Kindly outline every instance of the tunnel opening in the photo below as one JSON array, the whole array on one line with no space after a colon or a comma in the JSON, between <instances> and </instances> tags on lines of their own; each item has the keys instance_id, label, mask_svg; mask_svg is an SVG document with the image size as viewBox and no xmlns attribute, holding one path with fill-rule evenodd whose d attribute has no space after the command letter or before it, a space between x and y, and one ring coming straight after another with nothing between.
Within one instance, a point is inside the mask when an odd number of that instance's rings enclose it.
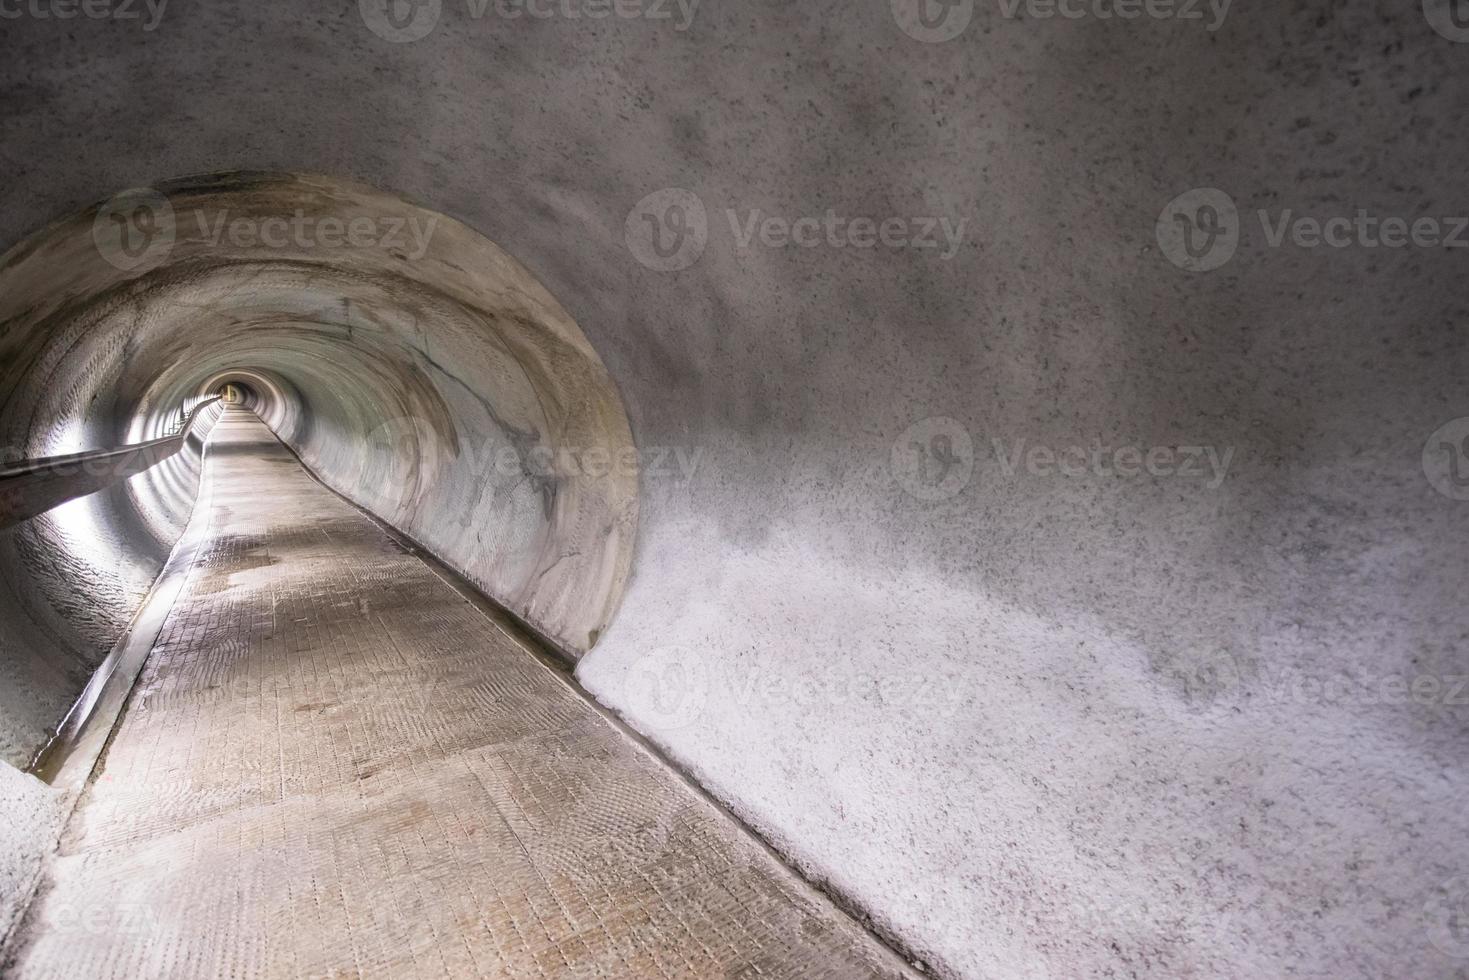
<instances>
[{"instance_id":1,"label":"tunnel opening","mask_svg":"<svg viewBox=\"0 0 1469 980\"><path fill-rule=\"evenodd\" d=\"M215 394L228 404L249 407L258 403L259 397L252 386L242 381L229 381L219 384L215 389Z\"/></svg>"},{"instance_id":2,"label":"tunnel opening","mask_svg":"<svg viewBox=\"0 0 1469 980\"><path fill-rule=\"evenodd\" d=\"M430 552L572 661L590 649L615 614L630 570L637 519L637 458L622 401L594 348L554 297L506 252L456 220L362 185L315 175L235 173L182 178L120 195L52 225L11 249L0 263L0 440L23 458L133 444L173 432L191 409L213 398L257 415L321 482ZM0 668L11 696L0 706L0 758L20 767L44 742L142 601L188 518L200 477L198 452L7 531L0 541L0 608L12 627L0 641ZM544 462L592 451L624 463L604 471ZM225 228L216 242L197 232ZM283 224L307 233L277 236Z\"/></svg>"}]
</instances>

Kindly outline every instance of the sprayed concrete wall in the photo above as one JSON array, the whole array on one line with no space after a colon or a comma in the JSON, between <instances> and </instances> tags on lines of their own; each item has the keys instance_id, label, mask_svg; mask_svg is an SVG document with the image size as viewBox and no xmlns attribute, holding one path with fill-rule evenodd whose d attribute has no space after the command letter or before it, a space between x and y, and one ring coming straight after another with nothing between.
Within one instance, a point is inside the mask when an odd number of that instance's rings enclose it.
<instances>
[{"instance_id":1,"label":"sprayed concrete wall","mask_svg":"<svg viewBox=\"0 0 1469 980\"><path fill-rule=\"evenodd\" d=\"M0 532L0 725L0 944L10 934L35 888L43 860L55 844L75 795L53 788L24 771L57 730L94 672L126 629L189 521L199 486L205 443L219 414L217 405L204 408L178 453L149 470L95 494L73 500L40 516ZM131 439L110 427L102 413L67 412L55 417L35 395L3 403L24 412L0 411L0 427L9 443L8 458L23 459L105 448L165 435L172 416L161 416L132 427ZM31 372L24 383L6 371L6 382L37 392L71 389L43 370ZM25 362L11 335L0 325L0 345L7 367Z\"/></svg>"},{"instance_id":2,"label":"sprayed concrete wall","mask_svg":"<svg viewBox=\"0 0 1469 980\"><path fill-rule=\"evenodd\" d=\"M525 265L583 330L624 402L641 464L638 545L620 610L577 669L583 683L689 766L744 818L940 973L958 976L1451 976L1468 952L1449 912L1465 899L1466 773L1464 504L1439 447L1466 434L1442 426L1469 413L1462 254L1449 247L1314 246L1280 221L1462 215L1464 47L1440 33L1415 5L1277 6L1232 10L1223 21L1048 19L959 3L928 27L904 3L833 7L734 2L639 18L475 17L464 4L424 5L416 41L350 4L303 19L295 9L223 4L169 11L159 24L20 21L4 35L5 147L17 166L2 194L6 242L115 189L175 174L247 167L345 174L408 195L486 235ZM315 406L297 443L322 471L351 462L337 409ZM271 364L210 363L280 379L301 349ZM874 223L828 235L827 213ZM1214 214L1224 240L1202 248ZM228 288L199 293L217 311Z\"/></svg>"}]
</instances>

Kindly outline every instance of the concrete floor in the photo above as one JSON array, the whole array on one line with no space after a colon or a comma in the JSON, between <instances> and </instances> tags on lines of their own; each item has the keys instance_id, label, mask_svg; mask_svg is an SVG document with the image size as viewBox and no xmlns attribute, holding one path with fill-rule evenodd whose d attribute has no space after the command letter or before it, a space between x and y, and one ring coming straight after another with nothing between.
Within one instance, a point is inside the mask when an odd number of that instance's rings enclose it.
<instances>
[{"instance_id":1,"label":"concrete floor","mask_svg":"<svg viewBox=\"0 0 1469 980\"><path fill-rule=\"evenodd\" d=\"M231 407L213 432L197 520L209 521L205 543L30 911L8 972L19 977L423 976L852 977L896 975L903 965L856 924L793 876L737 825L616 727L437 573L311 477L253 414Z\"/></svg>"}]
</instances>

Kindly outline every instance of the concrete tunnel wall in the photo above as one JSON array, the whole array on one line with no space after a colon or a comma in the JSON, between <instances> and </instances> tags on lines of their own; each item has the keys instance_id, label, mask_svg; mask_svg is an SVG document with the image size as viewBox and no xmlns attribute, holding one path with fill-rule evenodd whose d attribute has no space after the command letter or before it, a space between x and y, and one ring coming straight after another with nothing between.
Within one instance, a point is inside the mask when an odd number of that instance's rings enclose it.
<instances>
[{"instance_id":1,"label":"concrete tunnel wall","mask_svg":"<svg viewBox=\"0 0 1469 980\"><path fill-rule=\"evenodd\" d=\"M206 407L178 453L146 472L100 492L71 501L40 516L0 532L0 619L5 625L0 644L0 758L13 767L26 767L43 747L142 602L190 517L198 489L203 449L219 410ZM6 455L17 459L56 455L87 448L80 415L33 433L34 439L20 439ZM139 441L166 435L166 418L156 418L150 434Z\"/></svg>"},{"instance_id":2,"label":"concrete tunnel wall","mask_svg":"<svg viewBox=\"0 0 1469 980\"><path fill-rule=\"evenodd\" d=\"M687 28L654 19L480 19L449 3L428 37L395 45L374 34L351 4L315 12L216 3L172 10L154 32L86 20L5 25L3 240L11 242L113 190L189 173L256 167L348 175L448 214L506 249L580 326L625 407L641 463L637 549L619 610L577 670L583 684L669 751L811 876L827 883L938 973L959 976L1447 976L1464 951L1439 912L1464 896L1466 706L1449 692L1467 665L1465 504L1435 490L1421 468L1429 435L1469 410L1463 255L1450 249L1273 247L1255 215L1463 215L1465 48L1440 37L1412 4L1239 8L1214 32L1192 22L1011 19L983 6L954 40L925 44L902 30L886 4L831 6L703 5ZM354 317L374 316L373 276L311 284L296 270L271 272L266 303L223 268L163 287L149 315L217 320L218 357L185 371L169 347L135 354L133 398L177 398L231 368L283 379L343 340L287 349L245 338L270 309L295 320L352 292ZM966 224L956 250L743 245L736 230L754 209L776 216L946 217ZM329 402L277 400L276 428L323 474L352 464L366 420L388 420L409 389L339 382ZM1154 235L1164 205L1194 186L1226 189L1245 220L1233 261L1206 275L1176 268ZM1166 476L1011 463L1018 448L1208 446L1217 467ZM646 196L670 187L692 191L708 219L702 255L673 270L637 237ZM355 361L351 372L376 379L406 340ZM1393 693L1419 677L1440 682L1431 698ZM447 403L442 418L457 432L469 410Z\"/></svg>"},{"instance_id":3,"label":"concrete tunnel wall","mask_svg":"<svg viewBox=\"0 0 1469 980\"><path fill-rule=\"evenodd\" d=\"M238 175L159 185L179 214L216 214L259 221L303 209L315 217L434 227L434 245L413 260L383 249L340 249L324 262L309 249L215 248L170 229L167 248L130 256L106 206L48 227L0 258L0 347L7 370L0 380L0 432L21 458L116 446L152 438L187 406L238 380L251 393L250 406L330 485L432 549L565 650L588 649L615 611L631 557L636 471L625 415L596 355L553 300L495 246L455 223L391 199L319 179ZM137 607L190 514L199 458L191 455L185 496L170 471L140 475L96 502L74 504L5 538L18 554L4 577L22 629L7 663L38 663L15 695L27 708L0 722L8 762L28 759L45 733L86 679L74 669L35 679L67 655L80 666L95 666ZM605 452L605 469L583 473L577 462L593 445ZM71 511L90 506L96 515L79 529ZM38 540L59 519L73 534Z\"/></svg>"},{"instance_id":4,"label":"concrete tunnel wall","mask_svg":"<svg viewBox=\"0 0 1469 980\"><path fill-rule=\"evenodd\" d=\"M8 935L24 908L46 854L56 840L68 810L69 797L23 772L63 721L92 674L129 624L189 520L199 486L204 446L221 409L216 405L204 408L178 453L146 472L97 493L76 499L0 533L0 720L0 942ZM6 459L60 454L91 447L86 418L79 414L9 446ZM159 415L134 428L140 442L167 434L171 417ZM0 349L7 349L0 325Z\"/></svg>"}]
</instances>

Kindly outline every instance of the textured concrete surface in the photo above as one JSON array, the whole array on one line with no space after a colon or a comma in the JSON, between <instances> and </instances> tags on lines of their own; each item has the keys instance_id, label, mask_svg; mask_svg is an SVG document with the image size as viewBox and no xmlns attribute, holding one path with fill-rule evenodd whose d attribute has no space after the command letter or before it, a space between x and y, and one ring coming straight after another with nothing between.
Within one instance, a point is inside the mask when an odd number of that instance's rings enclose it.
<instances>
[{"instance_id":1,"label":"textured concrete surface","mask_svg":"<svg viewBox=\"0 0 1469 980\"><path fill-rule=\"evenodd\" d=\"M617 609L631 562L636 515L637 463L621 402L596 354L552 296L496 245L447 217L359 186L323 179L236 173L160 184L170 204L159 216L159 250L129 257L130 232L111 222L116 203L61 221L0 256L0 394L0 436L14 445L38 445L66 428L92 433L148 432L167 422L183 401L211 394L232 377L257 398L266 421L331 485L423 543L574 656L590 647ZM602 468L580 465L592 449Z\"/></svg>"},{"instance_id":2,"label":"textured concrete surface","mask_svg":"<svg viewBox=\"0 0 1469 980\"><path fill-rule=\"evenodd\" d=\"M0 822L0 949L4 947L36 889L44 862L54 849L65 819L77 795L53 789L35 777L8 765L0 764L0 811L6 818Z\"/></svg>"},{"instance_id":3,"label":"textured concrete surface","mask_svg":"<svg viewBox=\"0 0 1469 980\"><path fill-rule=\"evenodd\" d=\"M191 410L176 433L159 439L114 449L29 460L16 465L0 467L0 530L40 516L71 500L91 495L157 466L183 449L193 426L215 403L215 398Z\"/></svg>"},{"instance_id":4,"label":"textured concrete surface","mask_svg":"<svg viewBox=\"0 0 1469 980\"><path fill-rule=\"evenodd\" d=\"M1435 492L1419 467L1430 433L1469 412L1462 250L1273 246L1254 215L1464 215L1466 48L1436 33L1417 4L1238 4L1215 32L1185 21L1006 18L995 5L952 5L972 17L959 37L933 45L902 31L888 3L786 4L734 0L699 5L693 22L482 16L448 1L432 34L395 44L367 29L357 4L217 3L171 6L155 32L87 20L7 22L1 35L0 238L11 243L115 190L181 174L255 167L346 175L416 199L490 237L546 286L607 367L639 447L701 453L692 475L641 473L637 551L620 611L579 668L583 682L660 741L808 870L849 895L940 972L958 976L1455 976L1466 962L1444 910L1466 900L1466 709L1465 502ZM737 214L965 219L959 251L741 246L726 210ZM1164 205L1196 186L1228 191L1247 224L1232 262L1205 275L1175 267L1154 235ZM1224 479L1005 468L1012 452L1042 446L1232 449ZM677 272L649 269L626 244L639 201L672 186L697 194L709 219L704 254ZM891 469L943 433L955 476L910 494ZM175 355L163 344L132 360L152 377ZM974 448L969 470L963 438L912 424L952 417ZM124 357L112 350L76 374L104 373ZM364 371L364 401L385 386ZM87 416L85 399L54 418Z\"/></svg>"},{"instance_id":5,"label":"textured concrete surface","mask_svg":"<svg viewBox=\"0 0 1469 980\"><path fill-rule=\"evenodd\" d=\"M190 516L196 495L203 444L218 413L208 409L177 454L152 469L101 492L69 502L33 520L0 531L0 683L0 761L12 767L26 767L54 733L93 672L120 637L157 576ZM55 440L34 444L15 457L53 455L73 449L101 449L127 443L128 439L77 446Z\"/></svg>"},{"instance_id":6,"label":"textured concrete surface","mask_svg":"<svg viewBox=\"0 0 1469 980\"><path fill-rule=\"evenodd\" d=\"M34 892L42 868L108 736L140 666L151 649L159 624L151 621L146 605L125 627L94 671L91 648L81 648L86 661L65 671L57 662L60 636L23 630L19 617L7 621L19 631L3 646L13 654L3 662L7 696L0 702L0 729L11 742L10 758L0 764L0 948L5 945ZM61 539L38 565L44 571L76 549L95 557L98 544L142 548L142 554L120 553L130 561L121 568L92 564L88 577L36 574L21 580L26 590L11 587L10 596L28 596L35 608L46 609L52 599L52 617L65 631L92 625L92 643L108 639L95 619L89 595L106 599L105 585L126 579L127 570L172 544L183 528L176 521L191 514L199 490L203 449L223 406L213 401L202 407L175 454L156 467L107 492L139 502L132 539L97 534L99 505L120 499L81 498L14 531L24 541L38 529L66 528L75 536ZM177 590L160 589L161 579L149 586L139 582L160 619ZM190 562L183 540L177 543L164 568L186 567ZM129 597L103 615L128 610ZM62 585L87 591L67 595ZM156 529L157 537L138 533L139 529ZM18 769L29 760L29 772Z\"/></svg>"},{"instance_id":7,"label":"textured concrete surface","mask_svg":"<svg viewBox=\"0 0 1469 980\"><path fill-rule=\"evenodd\" d=\"M33 907L6 973L16 977L432 976L437 977L874 977L902 975L899 961L795 878L714 807L651 757L445 581L366 518L312 480L255 416L233 407L219 424L207 461L207 541Z\"/></svg>"}]
</instances>

